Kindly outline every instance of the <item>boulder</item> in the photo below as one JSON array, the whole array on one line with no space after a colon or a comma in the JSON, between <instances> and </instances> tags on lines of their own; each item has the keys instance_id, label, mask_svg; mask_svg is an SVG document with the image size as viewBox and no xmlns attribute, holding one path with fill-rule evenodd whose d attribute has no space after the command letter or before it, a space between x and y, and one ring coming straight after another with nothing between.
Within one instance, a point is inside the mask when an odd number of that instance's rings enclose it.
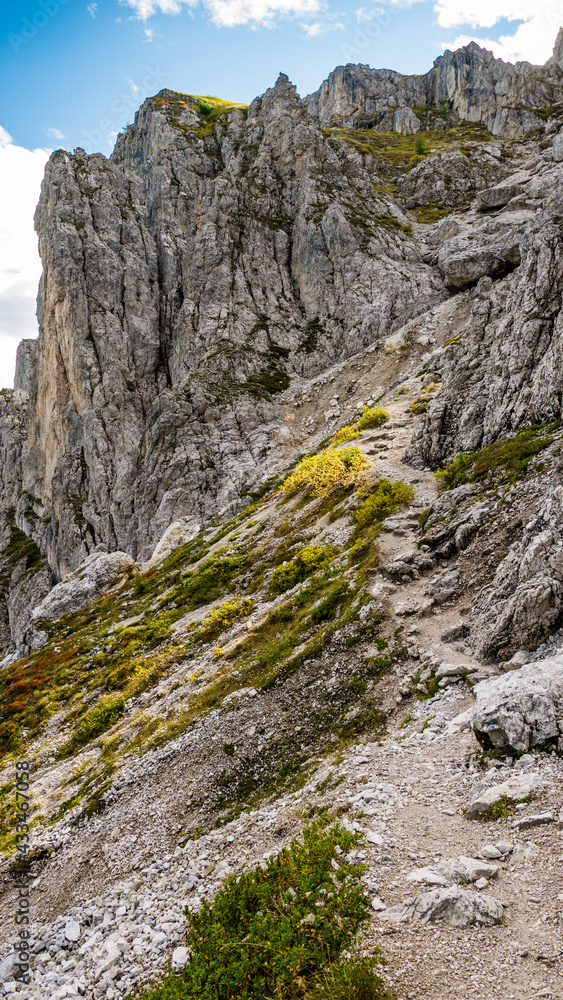
<instances>
[{"instance_id":1,"label":"boulder","mask_svg":"<svg viewBox=\"0 0 563 1000\"><path fill-rule=\"evenodd\" d=\"M10 980L13 976L14 971L18 963L18 954L14 950L4 957L0 962L0 983Z\"/></svg>"},{"instance_id":2,"label":"boulder","mask_svg":"<svg viewBox=\"0 0 563 1000\"><path fill-rule=\"evenodd\" d=\"M80 939L81 928L80 923L75 919L70 918L66 920L65 929L65 937L68 942L76 942Z\"/></svg>"},{"instance_id":3,"label":"boulder","mask_svg":"<svg viewBox=\"0 0 563 1000\"><path fill-rule=\"evenodd\" d=\"M475 926L490 926L501 923L503 918L503 906L491 896L462 889L457 886L447 888L435 889L415 897L408 898L402 903L387 909L379 914L382 919L398 922L413 918L420 919L423 923L443 921L453 927L464 928Z\"/></svg>"},{"instance_id":4,"label":"boulder","mask_svg":"<svg viewBox=\"0 0 563 1000\"><path fill-rule=\"evenodd\" d=\"M484 210L496 209L505 206L514 198L523 194L523 188L518 184L506 184L490 187L480 191L477 196L477 205L479 209Z\"/></svg>"},{"instance_id":5,"label":"boulder","mask_svg":"<svg viewBox=\"0 0 563 1000\"><path fill-rule=\"evenodd\" d=\"M506 674L480 682L475 688L476 702L471 712L471 725L478 739L484 746L523 752L548 740L557 740L561 738L563 725L563 655L527 664Z\"/></svg>"},{"instance_id":6,"label":"boulder","mask_svg":"<svg viewBox=\"0 0 563 1000\"><path fill-rule=\"evenodd\" d=\"M173 971L177 972L182 970L187 964L191 955L190 949L184 946L180 946L175 948L172 954L171 962Z\"/></svg>"},{"instance_id":7,"label":"boulder","mask_svg":"<svg viewBox=\"0 0 563 1000\"><path fill-rule=\"evenodd\" d=\"M469 632L469 627L466 622L461 622L461 621L451 625L442 631L440 637L442 642L446 642L448 643L468 637Z\"/></svg>"},{"instance_id":8,"label":"boulder","mask_svg":"<svg viewBox=\"0 0 563 1000\"><path fill-rule=\"evenodd\" d=\"M492 278L504 277L520 263L520 255L519 240L516 234L509 233L502 236L488 236L479 234L473 241L457 237L445 243L438 255L438 266L444 278L445 283L452 289L461 290L476 284L479 279L486 275Z\"/></svg>"},{"instance_id":9,"label":"boulder","mask_svg":"<svg viewBox=\"0 0 563 1000\"><path fill-rule=\"evenodd\" d=\"M479 782L475 788L468 808L465 814L468 819L484 816L491 812L495 805L505 799L513 801L521 801L543 789L543 783L540 775L535 772L531 772L510 777L507 781L487 787L484 782Z\"/></svg>"},{"instance_id":10,"label":"boulder","mask_svg":"<svg viewBox=\"0 0 563 1000\"><path fill-rule=\"evenodd\" d=\"M455 884L476 882L480 878L484 877L488 879L495 877L498 871L498 867L477 859L462 856L452 859L446 859L429 866L418 869L409 874L408 881L423 882L436 885L449 886ZM498 851L496 856L501 857Z\"/></svg>"},{"instance_id":11,"label":"boulder","mask_svg":"<svg viewBox=\"0 0 563 1000\"><path fill-rule=\"evenodd\" d=\"M461 586L461 575L459 570L450 570L432 577L427 585L425 593L434 600L435 603L441 605L457 596Z\"/></svg>"},{"instance_id":12,"label":"boulder","mask_svg":"<svg viewBox=\"0 0 563 1000\"><path fill-rule=\"evenodd\" d=\"M32 625L46 619L52 620L78 610L107 591L120 585L132 576L137 568L134 560L126 552L95 552L88 556L75 571L69 574L61 583L57 584L33 611L31 617Z\"/></svg>"}]
</instances>

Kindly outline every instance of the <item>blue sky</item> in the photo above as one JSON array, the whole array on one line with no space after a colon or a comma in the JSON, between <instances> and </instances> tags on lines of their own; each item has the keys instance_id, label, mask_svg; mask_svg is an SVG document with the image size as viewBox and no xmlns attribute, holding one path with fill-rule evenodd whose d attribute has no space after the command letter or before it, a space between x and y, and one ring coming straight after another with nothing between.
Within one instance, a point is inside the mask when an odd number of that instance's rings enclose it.
<instances>
[{"instance_id":1,"label":"blue sky","mask_svg":"<svg viewBox=\"0 0 563 1000\"><path fill-rule=\"evenodd\" d=\"M411 73L424 73L445 47L454 48L474 37L493 49L495 54L511 60L522 58L541 63L548 57L563 13L554 0L391 0L381 3L370 0L100 0L13 0L0 8L0 385L12 384L14 350L20 338L37 335L33 303L40 270L31 220L48 151L61 146L110 153L118 131L130 121L143 99L164 87L247 102L273 84L280 70L287 73L303 96L315 89L336 65L354 61Z\"/></svg>"}]
</instances>

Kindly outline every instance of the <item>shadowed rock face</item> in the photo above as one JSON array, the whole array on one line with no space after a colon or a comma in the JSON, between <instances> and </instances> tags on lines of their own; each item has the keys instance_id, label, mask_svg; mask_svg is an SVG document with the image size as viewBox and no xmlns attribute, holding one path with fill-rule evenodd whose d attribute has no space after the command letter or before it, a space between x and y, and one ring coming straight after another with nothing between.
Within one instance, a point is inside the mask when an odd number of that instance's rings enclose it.
<instances>
[{"instance_id":1,"label":"shadowed rock face","mask_svg":"<svg viewBox=\"0 0 563 1000\"><path fill-rule=\"evenodd\" d=\"M543 68L523 62L513 65L494 58L492 53L473 42L454 52L448 50L434 62L432 69L423 76L407 76L388 70L375 70L366 65L349 65L337 67L316 92L305 99L311 115L318 116L323 125L339 125L345 127L375 128L381 131L417 131L416 127L403 128L404 110L398 120L394 121L398 109L422 107L452 112L464 121L484 123L493 135L515 136L542 125L542 120L534 112L534 108L546 108L561 100L561 60L562 36L560 31L552 57Z\"/></svg>"}]
</instances>

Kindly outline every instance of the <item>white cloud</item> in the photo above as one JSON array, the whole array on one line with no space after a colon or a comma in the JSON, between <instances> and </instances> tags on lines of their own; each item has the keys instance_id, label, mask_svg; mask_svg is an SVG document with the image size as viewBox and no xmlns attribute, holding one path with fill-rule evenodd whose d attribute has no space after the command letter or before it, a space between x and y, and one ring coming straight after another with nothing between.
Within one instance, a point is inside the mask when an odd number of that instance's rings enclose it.
<instances>
[{"instance_id":1,"label":"white cloud","mask_svg":"<svg viewBox=\"0 0 563 1000\"><path fill-rule=\"evenodd\" d=\"M355 13L356 15L356 19L358 23L367 22L384 17L389 18L389 12L387 8L379 6L375 6L373 7L366 7L358 8Z\"/></svg>"},{"instance_id":2,"label":"white cloud","mask_svg":"<svg viewBox=\"0 0 563 1000\"><path fill-rule=\"evenodd\" d=\"M434 8L439 25L447 29L469 26L475 29L490 29L504 20L514 23L514 31L502 35L497 41L482 34L465 32L443 47L454 49L473 40L494 52L495 56L512 62L524 60L541 65L551 56L556 34L563 21L563 1L555 4L552 0L468 0L438 0Z\"/></svg>"},{"instance_id":3,"label":"white cloud","mask_svg":"<svg viewBox=\"0 0 563 1000\"><path fill-rule=\"evenodd\" d=\"M342 15L335 15L331 18L330 16L318 21L311 23L302 22L300 25L308 37L318 37L326 34L331 31L337 30L340 31L345 30L345 24L341 21L334 18Z\"/></svg>"},{"instance_id":4,"label":"white cloud","mask_svg":"<svg viewBox=\"0 0 563 1000\"><path fill-rule=\"evenodd\" d=\"M219 26L230 27L246 24L267 26L273 24L277 16L303 17L319 14L322 10L322 0L200 0L211 16L212 22ZM119 0L119 2L132 8L140 19L145 21L155 13L172 14L179 14L184 7L191 8L198 5L199 0ZM308 33L316 34L312 24L313 31Z\"/></svg>"},{"instance_id":5,"label":"white cloud","mask_svg":"<svg viewBox=\"0 0 563 1000\"><path fill-rule=\"evenodd\" d=\"M88 12L93 19L95 19L98 7L98 3L94 2L93 2L89 4L88 4L86 8Z\"/></svg>"},{"instance_id":6,"label":"white cloud","mask_svg":"<svg viewBox=\"0 0 563 1000\"><path fill-rule=\"evenodd\" d=\"M130 89L134 95L136 95L140 93L140 88L131 78L127 78L127 82L129 86Z\"/></svg>"},{"instance_id":7,"label":"white cloud","mask_svg":"<svg viewBox=\"0 0 563 1000\"><path fill-rule=\"evenodd\" d=\"M33 216L39 195L45 164L50 152L44 149L31 150L15 145L6 130L0 126L0 387L12 386L15 352L19 340L37 336L37 325L35 317L35 303L41 267L33 224Z\"/></svg>"},{"instance_id":8,"label":"white cloud","mask_svg":"<svg viewBox=\"0 0 563 1000\"><path fill-rule=\"evenodd\" d=\"M59 140L65 139L64 133L55 127L46 129L46 134L50 137Z\"/></svg>"}]
</instances>

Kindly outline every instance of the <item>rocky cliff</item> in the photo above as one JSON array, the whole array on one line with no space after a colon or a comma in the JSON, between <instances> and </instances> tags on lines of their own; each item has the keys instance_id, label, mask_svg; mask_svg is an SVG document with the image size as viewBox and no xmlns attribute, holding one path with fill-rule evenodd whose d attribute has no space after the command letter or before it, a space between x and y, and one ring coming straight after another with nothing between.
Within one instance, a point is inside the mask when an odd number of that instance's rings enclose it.
<instances>
[{"instance_id":1,"label":"rocky cliff","mask_svg":"<svg viewBox=\"0 0 563 1000\"><path fill-rule=\"evenodd\" d=\"M473 42L454 52L448 51L436 59L431 70L423 76L407 76L388 70L375 70L366 65L349 65L337 67L317 91L306 99L307 109L325 125L337 125L342 127L411 133L421 131L429 116L439 126L445 128L448 114L452 112L464 120L483 123L494 136L516 136L542 125L538 110L561 104L563 93L563 34L559 33L551 59L542 67L527 63L507 64Z\"/></svg>"},{"instance_id":2,"label":"rocky cliff","mask_svg":"<svg viewBox=\"0 0 563 1000\"><path fill-rule=\"evenodd\" d=\"M3 509L36 546L56 581L100 546L146 560L169 524L186 517L200 518L230 507L294 457L306 443L307 431L297 432L285 402L288 389L389 335L486 271L496 278L517 266L524 234L518 222L485 223L499 232L488 237L489 266L480 262L459 279L442 259L456 250L443 229L423 230L417 222L463 205L517 166L510 143L496 147L482 127L509 136L548 121L548 129L557 128L560 37L552 59L540 73L522 64L507 66L474 45L439 58L427 77L409 78L360 66L337 69L313 96L302 101L286 77L248 108L166 92L145 102L110 157L58 151L49 161L36 218L44 269L38 304L40 341L21 345L15 394L4 402ZM540 365L537 372L539 391L513 389L516 411L512 419L484 400L482 384L469 412L482 411L494 434L534 414L551 415L557 407ZM443 418L439 446L429 424L416 433L416 447L426 463L442 459L448 419L459 427L459 413ZM526 186L536 207L545 202L556 213L558 167ZM526 266L500 294L527 295L533 240L526 235ZM406 136L424 125L422 155ZM474 430L451 444L462 447L482 439ZM429 113L415 126L409 108L421 106ZM556 283L547 277L546 287L556 310ZM427 249L447 242L441 259ZM546 240L541 219L535 222L540 244ZM536 347L531 345L529 363L535 368Z\"/></svg>"}]
</instances>

